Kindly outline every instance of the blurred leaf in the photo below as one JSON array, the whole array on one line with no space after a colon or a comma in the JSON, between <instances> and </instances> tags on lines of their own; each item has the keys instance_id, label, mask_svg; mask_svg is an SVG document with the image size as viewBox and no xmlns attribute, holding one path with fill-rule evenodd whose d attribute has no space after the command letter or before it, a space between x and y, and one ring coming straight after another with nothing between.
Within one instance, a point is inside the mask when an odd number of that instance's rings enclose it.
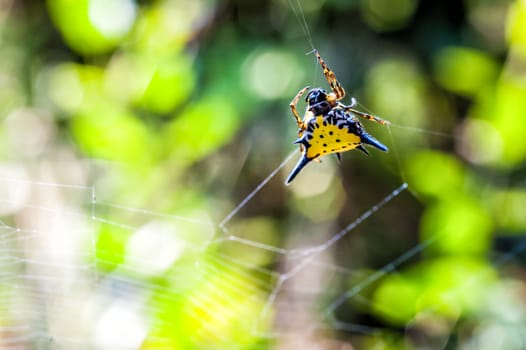
<instances>
[{"instance_id":1,"label":"blurred leaf","mask_svg":"<svg viewBox=\"0 0 526 350\"><path fill-rule=\"evenodd\" d=\"M373 312L392 324L403 325L407 323L415 315L416 309L416 305L418 298L422 293L421 286L414 281L403 276L398 275L388 276L386 280L382 282L375 292L373 298Z\"/></svg>"},{"instance_id":2,"label":"blurred leaf","mask_svg":"<svg viewBox=\"0 0 526 350\"><path fill-rule=\"evenodd\" d=\"M125 162L132 165L144 166L145 161L151 161L152 147L148 131L142 122L129 112L108 107L99 106L100 108L90 111L82 112L73 119L71 124L72 132L81 148L90 155L95 157L112 160Z\"/></svg>"},{"instance_id":3,"label":"blurred leaf","mask_svg":"<svg viewBox=\"0 0 526 350\"><path fill-rule=\"evenodd\" d=\"M494 114L490 116L493 124L500 133L501 138L503 142L502 157L500 164L506 166L515 165L522 162L526 159L526 142L524 142L524 136L526 133L526 123L524 123L524 117L526 114L526 85L519 80L513 79L515 77L505 76L499 82L495 98L495 106Z\"/></svg>"},{"instance_id":4,"label":"blurred leaf","mask_svg":"<svg viewBox=\"0 0 526 350\"><path fill-rule=\"evenodd\" d=\"M502 163L503 145L503 141L500 133L495 126L494 122L476 118L470 118L465 121L462 130L463 136L460 140L460 145L459 150L463 157L474 163L481 164L490 164L497 165Z\"/></svg>"},{"instance_id":5,"label":"blurred leaf","mask_svg":"<svg viewBox=\"0 0 526 350\"><path fill-rule=\"evenodd\" d=\"M46 84L45 86L48 97L61 111L66 112L68 117L80 111L97 111L98 108L102 109L113 108L113 101L109 101L104 94L104 80L105 70L96 66L85 64L78 64L67 62L63 62L47 69L45 75Z\"/></svg>"},{"instance_id":6,"label":"blurred leaf","mask_svg":"<svg viewBox=\"0 0 526 350\"><path fill-rule=\"evenodd\" d=\"M507 39L511 46L515 48L520 52L522 57L526 59L526 2L522 0L517 0L509 7L508 18L506 24L507 35Z\"/></svg>"},{"instance_id":7,"label":"blurred leaf","mask_svg":"<svg viewBox=\"0 0 526 350\"><path fill-rule=\"evenodd\" d=\"M491 235L493 228L493 222L488 212L477 202L471 198L466 196L461 193L457 193L446 199L440 201L427 208L422 218L421 227L422 238L426 240L436 236L437 241L430 249L441 254L469 255L484 256L490 247L491 243Z\"/></svg>"},{"instance_id":8,"label":"blurred leaf","mask_svg":"<svg viewBox=\"0 0 526 350\"><path fill-rule=\"evenodd\" d=\"M221 260L211 256L192 266L188 266L183 270L173 276L174 281L180 281L186 285L186 289L181 289L179 283L159 289L152 300L152 304L156 312L156 322L152 330L152 335L161 335L162 339L170 340L185 349L227 349L235 347L249 348L259 341L259 337L254 332L253 325L260 321L260 327L265 327L266 320L260 318L264 302L264 295L253 282L250 272L240 268L231 269ZM155 345L155 337L147 342ZM187 281L195 281L190 286Z\"/></svg>"},{"instance_id":9,"label":"blurred leaf","mask_svg":"<svg viewBox=\"0 0 526 350\"><path fill-rule=\"evenodd\" d=\"M172 110L186 100L195 87L195 79L190 60L182 54L174 56L169 56L162 59L157 59L156 63L153 58L149 60L150 65L155 67L152 77L142 97L139 102L139 105L153 112L160 113L166 113Z\"/></svg>"},{"instance_id":10,"label":"blurred leaf","mask_svg":"<svg viewBox=\"0 0 526 350\"><path fill-rule=\"evenodd\" d=\"M96 261L99 268L103 271L110 271L116 268L124 262L125 247L131 232L113 225L103 224L99 228L96 244Z\"/></svg>"},{"instance_id":11,"label":"blurred leaf","mask_svg":"<svg viewBox=\"0 0 526 350\"><path fill-rule=\"evenodd\" d=\"M82 54L101 54L113 49L120 43L124 35L131 25L135 17L135 11L134 2L127 0L112 0L111 2L98 0L48 0L47 4L51 17L67 43L75 51ZM117 25L123 26L122 33L111 31Z\"/></svg>"},{"instance_id":12,"label":"blurred leaf","mask_svg":"<svg viewBox=\"0 0 526 350\"><path fill-rule=\"evenodd\" d=\"M409 125L413 127L423 127L425 124L427 96L426 95L426 82L423 73L416 64L410 60L404 59L387 59L377 63L368 70L365 82L365 86L367 98L375 113L392 122L399 125ZM424 135L415 134L413 138L420 138ZM407 138L403 138L402 142L408 142Z\"/></svg>"},{"instance_id":13,"label":"blurred leaf","mask_svg":"<svg viewBox=\"0 0 526 350\"><path fill-rule=\"evenodd\" d=\"M493 269L486 261L477 259L459 256L442 258L425 263L414 271L422 283L422 288L426 288L420 296L418 300L418 310L425 310L427 309L436 310L446 316L457 318L460 312L476 312L480 306L482 301L486 298L489 287L495 283L497 275Z\"/></svg>"},{"instance_id":14,"label":"blurred leaf","mask_svg":"<svg viewBox=\"0 0 526 350\"><path fill-rule=\"evenodd\" d=\"M242 68L242 82L245 88L254 96L261 99L281 99L285 96L293 96L298 91L294 89L304 81L304 73L295 55L287 51L273 48L271 49L264 49L258 48L252 51L243 63Z\"/></svg>"},{"instance_id":15,"label":"blurred leaf","mask_svg":"<svg viewBox=\"0 0 526 350\"><path fill-rule=\"evenodd\" d=\"M488 54L481 51L464 47L446 47L437 54L434 59L434 70L435 76L438 82L447 89L453 92L470 97L477 95L480 90L488 86L494 82L497 76L499 69L497 62Z\"/></svg>"},{"instance_id":16,"label":"blurred leaf","mask_svg":"<svg viewBox=\"0 0 526 350\"><path fill-rule=\"evenodd\" d=\"M101 77L102 72L98 69L81 66L71 63L61 63L47 69L45 73L46 85L46 93L49 98L59 109L69 113L73 113L79 109L83 101L87 100L85 85L92 81L99 81Z\"/></svg>"},{"instance_id":17,"label":"blurred leaf","mask_svg":"<svg viewBox=\"0 0 526 350\"><path fill-rule=\"evenodd\" d=\"M425 262L399 274L390 275L384 279L375 292L373 298L374 312L390 323L401 325L407 324L416 314L430 310L441 314L447 317L457 318L460 313L465 311L476 312L479 304L487 297L486 293L487 287L495 283L496 275L492 268L484 261L460 256L441 258Z\"/></svg>"},{"instance_id":18,"label":"blurred leaf","mask_svg":"<svg viewBox=\"0 0 526 350\"><path fill-rule=\"evenodd\" d=\"M217 269L213 275L209 275L197 289L188 295L182 311L183 319L180 323L184 334L192 334L203 348L228 348L235 344L244 344L248 347L259 340L253 333L253 325L259 324L264 301L253 288L248 276L223 269Z\"/></svg>"},{"instance_id":19,"label":"blurred leaf","mask_svg":"<svg viewBox=\"0 0 526 350\"><path fill-rule=\"evenodd\" d=\"M170 154L180 167L184 167L193 162L209 154L230 140L237 129L239 125L239 118L236 111L230 104L228 99L218 96L208 97L190 106L181 112L166 128L163 136Z\"/></svg>"},{"instance_id":20,"label":"blurred leaf","mask_svg":"<svg viewBox=\"0 0 526 350\"><path fill-rule=\"evenodd\" d=\"M198 0L190 1L166 0L164 1L156 1L143 8L142 14L138 20L135 45L142 51L163 55L176 51L181 51L185 46L202 26L207 24L215 5L216 0Z\"/></svg>"},{"instance_id":21,"label":"blurred leaf","mask_svg":"<svg viewBox=\"0 0 526 350\"><path fill-rule=\"evenodd\" d=\"M493 210L493 215L498 226L508 232L514 232L523 235L526 229L526 216L524 210L526 207L526 189L512 189L501 190L495 193L489 198L489 202Z\"/></svg>"},{"instance_id":22,"label":"blurred leaf","mask_svg":"<svg viewBox=\"0 0 526 350\"><path fill-rule=\"evenodd\" d=\"M409 157L406 162L407 175L409 184L419 193L435 197L448 197L462 190L465 180L465 171L461 163L457 159L450 155L444 153L429 151L421 151Z\"/></svg>"}]
</instances>

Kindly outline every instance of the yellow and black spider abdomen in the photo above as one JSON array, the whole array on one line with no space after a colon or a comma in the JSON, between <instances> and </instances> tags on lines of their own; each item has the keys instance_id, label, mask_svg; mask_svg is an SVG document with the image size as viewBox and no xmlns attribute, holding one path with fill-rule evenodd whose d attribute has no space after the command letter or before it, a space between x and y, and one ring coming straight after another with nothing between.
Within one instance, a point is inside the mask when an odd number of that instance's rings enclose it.
<instances>
[{"instance_id":1,"label":"yellow and black spider abdomen","mask_svg":"<svg viewBox=\"0 0 526 350\"><path fill-rule=\"evenodd\" d=\"M358 148L366 154L368 153L363 145L370 145L382 151L387 151L387 147L366 132L362 125L359 122L351 113L347 113L341 109L335 108L325 115L318 115L309 119L306 124L306 128L299 139L294 142L303 145L303 152L302 157L287 179L286 184L290 183L301 170L304 166L314 159L329 154L337 154Z\"/></svg>"},{"instance_id":2,"label":"yellow and black spider abdomen","mask_svg":"<svg viewBox=\"0 0 526 350\"><path fill-rule=\"evenodd\" d=\"M362 143L360 136L354 133L343 125L337 125L331 122L322 116L318 116L308 124L304 137L307 142L304 143L306 150L306 156L310 159L312 159L329 154L342 152L354 149Z\"/></svg>"}]
</instances>

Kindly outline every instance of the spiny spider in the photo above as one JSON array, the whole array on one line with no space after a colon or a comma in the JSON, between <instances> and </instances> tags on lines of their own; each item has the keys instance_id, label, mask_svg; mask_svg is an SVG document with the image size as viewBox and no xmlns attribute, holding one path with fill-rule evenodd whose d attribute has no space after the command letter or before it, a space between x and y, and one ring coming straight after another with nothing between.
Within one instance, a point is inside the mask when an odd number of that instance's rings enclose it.
<instances>
[{"instance_id":1,"label":"spiny spider","mask_svg":"<svg viewBox=\"0 0 526 350\"><path fill-rule=\"evenodd\" d=\"M309 162L325 155L334 153L341 162L341 152L358 149L367 154L369 154L364 145L373 146L382 151L388 151L387 147L366 132L356 116L371 120L384 125L389 125L389 122L370 114L353 109L357 103L356 99L352 97L350 106L340 102L345 96L345 91L336 78L334 73L320 56L317 50L313 50L322 69L326 79L332 89L330 93L321 88L310 89L305 99L308 107L302 120L296 108L299 99L311 88L308 86L300 90L290 103L290 107L299 129L298 134L299 138L294 143L299 144L302 157L286 179L287 186Z\"/></svg>"}]
</instances>

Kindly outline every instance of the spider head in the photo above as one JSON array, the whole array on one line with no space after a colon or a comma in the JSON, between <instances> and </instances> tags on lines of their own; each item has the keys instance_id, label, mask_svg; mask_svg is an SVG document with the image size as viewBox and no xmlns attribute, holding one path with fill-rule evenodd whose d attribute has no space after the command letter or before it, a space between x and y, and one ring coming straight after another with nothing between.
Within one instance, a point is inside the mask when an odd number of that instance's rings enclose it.
<instances>
[{"instance_id":1,"label":"spider head","mask_svg":"<svg viewBox=\"0 0 526 350\"><path fill-rule=\"evenodd\" d=\"M333 107L328 96L327 92L323 89L319 88L315 88L310 91L306 97L306 101L308 105L308 109L316 115L325 114L329 112Z\"/></svg>"},{"instance_id":2,"label":"spider head","mask_svg":"<svg viewBox=\"0 0 526 350\"><path fill-rule=\"evenodd\" d=\"M306 97L305 101L307 102L309 106L311 106L327 100L327 92L323 89L319 88L315 88L311 90L310 90Z\"/></svg>"}]
</instances>

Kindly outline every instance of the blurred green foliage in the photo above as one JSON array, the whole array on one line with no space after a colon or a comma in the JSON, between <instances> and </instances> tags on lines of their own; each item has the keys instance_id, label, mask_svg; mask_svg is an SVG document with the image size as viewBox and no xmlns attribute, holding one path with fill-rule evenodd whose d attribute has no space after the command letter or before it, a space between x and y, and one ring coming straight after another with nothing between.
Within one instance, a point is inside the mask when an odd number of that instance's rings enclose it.
<instances>
[{"instance_id":1,"label":"blurred green foliage","mask_svg":"<svg viewBox=\"0 0 526 350\"><path fill-rule=\"evenodd\" d=\"M370 305L356 309L349 299L336 312L339 322L364 325L383 330L356 334L328 323L328 331L317 338L351 343L358 348L421 348L419 337L399 329L414 328L425 338L439 339L450 348L478 348L490 334L486 324L525 326L524 300L513 300L522 313L510 322L499 307L501 290L524 291L524 254L513 253L513 268L506 270L498 258L510 252L526 231L525 207L526 111L526 1L520 0L439 2L435 1L218 1L49 0L45 2L0 1L2 56L0 60L0 107L3 162L19 162L30 168L43 159L58 159L59 149L68 149L84 181L97 187L98 200L182 216L168 242L182 251L159 266L134 262L134 253L144 244L132 229L99 223L92 258L100 278L120 276L147 286L150 326L140 349L225 349L292 348L279 334L286 333L280 304L266 305L281 270L296 262L259 246L294 248L326 241L405 180L410 189L338 242L329 263L369 275L420 242L432 242L422 254L380 279L365 294ZM370 132L391 147L388 156L373 152L368 159L354 152L345 155L340 171L331 159L309 166L290 187L283 186L284 170L238 213L229 231L254 245L228 240L215 223L219 222L292 151L296 127L287 105L302 86L327 86L310 51L313 41L347 90L365 106L393 124L389 129L363 122ZM48 118L28 112L54 131L41 139L30 117L28 127L14 127L13 119L23 111L44 111ZM98 214L139 228L150 220L107 206ZM312 288L319 282L331 297L344 293L354 280L338 275L338 281L312 278ZM325 309L326 295L302 305L310 311ZM296 331L315 319L327 322L320 314L299 321ZM526 348L524 338L518 347L503 339L501 349ZM60 161L54 162L57 172L69 172ZM511 328L498 334L505 340L515 331ZM277 334L271 341L261 334ZM210 241L223 238L225 245ZM291 291L288 298L302 297Z\"/></svg>"}]
</instances>

